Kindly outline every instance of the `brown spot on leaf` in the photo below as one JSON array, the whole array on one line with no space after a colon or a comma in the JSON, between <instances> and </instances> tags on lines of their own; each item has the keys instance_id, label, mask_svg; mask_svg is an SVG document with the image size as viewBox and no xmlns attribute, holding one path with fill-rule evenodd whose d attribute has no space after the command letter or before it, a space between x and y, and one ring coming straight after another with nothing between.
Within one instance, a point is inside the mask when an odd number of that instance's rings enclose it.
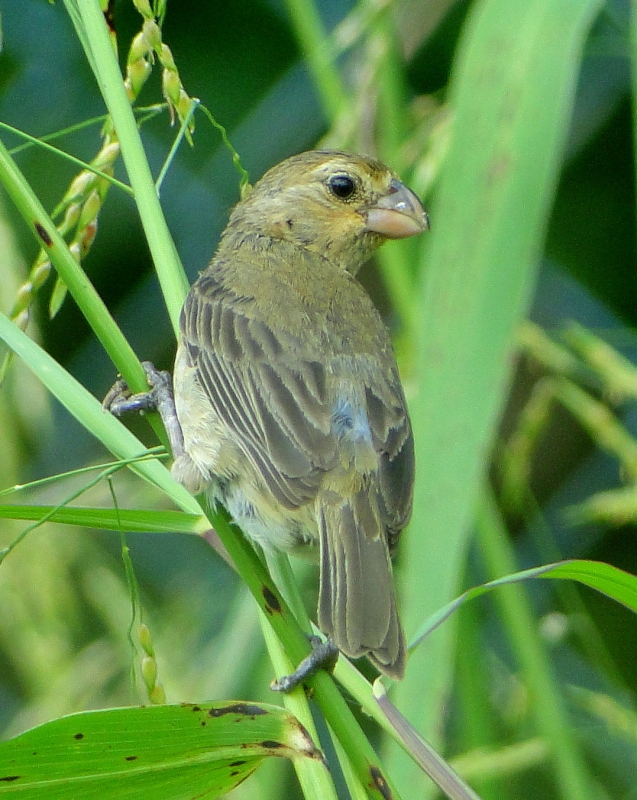
<instances>
[{"instance_id":1,"label":"brown spot on leaf","mask_svg":"<svg viewBox=\"0 0 637 800\"><path fill-rule=\"evenodd\" d=\"M125 760L130 762L131 761L137 760L138 757L136 756L129 756L125 757Z\"/></svg>"},{"instance_id":2,"label":"brown spot on leaf","mask_svg":"<svg viewBox=\"0 0 637 800\"><path fill-rule=\"evenodd\" d=\"M234 767L243 765L247 762L244 760L237 760L230 763L229 766Z\"/></svg>"},{"instance_id":3,"label":"brown spot on leaf","mask_svg":"<svg viewBox=\"0 0 637 800\"><path fill-rule=\"evenodd\" d=\"M16 775L12 776L8 776L0 777L0 781L11 782L19 779L21 777L19 776Z\"/></svg>"},{"instance_id":4,"label":"brown spot on leaf","mask_svg":"<svg viewBox=\"0 0 637 800\"><path fill-rule=\"evenodd\" d=\"M379 768L375 766L370 766L370 772L372 780L372 785L379 790L384 800L392 800L393 795L385 778Z\"/></svg>"},{"instance_id":5,"label":"brown spot on leaf","mask_svg":"<svg viewBox=\"0 0 637 800\"><path fill-rule=\"evenodd\" d=\"M281 613L281 606L278 599L274 593L268 587L264 585L262 589L262 594L264 598L266 606L266 611L271 614L277 613Z\"/></svg>"},{"instance_id":6,"label":"brown spot on leaf","mask_svg":"<svg viewBox=\"0 0 637 800\"><path fill-rule=\"evenodd\" d=\"M261 742L261 746L267 749L277 749L281 747L283 747L282 743L271 740L265 740Z\"/></svg>"},{"instance_id":7,"label":"brown spot on leaf","mask_svg":"<svg viewBox=\"0 0 637 800\"><path fill-rule=\"evenodd\" d=\"M189 709L194 712L201 712L203 709L199 706L195 704L183 702L179 704L181 708L185 710Z\"/></svg>"},{"instance_id":8,"label":"brown spot on leaf","mask_svg":"<svg viewBox=\"0 0 637 800\"><path fill-rule=\"evenodd\" d=\"M228 714L235 714L243 716L248 716L253 717L269 713L264 709L257 705L243 702L239 702L218 708L211 708L209 712L208 712L211 717L219 717Z\"/></svg>"},{"instance_id":9,"label":"brown spot on leaf","mask_svg":"<svg viewBox=\"0 0 637 800\"><path fill-rule=\"evenodd\" d=\"M53 243L51 238L49 234L43 226L36 220L34 224L36 232L38 236L47 247L52 247Z\"/></svg>"},{"instance_id":10,"label":"brown spot on leaf","mask_svg":"<svg viewBox=\"0 0 637 800\"><path fill-rule=\"evenodd\" d=\"M82 733L78 733L74 735L74 737L76 740L80 740L84 738L84 734Z\"/></svg>"}]
</instances>

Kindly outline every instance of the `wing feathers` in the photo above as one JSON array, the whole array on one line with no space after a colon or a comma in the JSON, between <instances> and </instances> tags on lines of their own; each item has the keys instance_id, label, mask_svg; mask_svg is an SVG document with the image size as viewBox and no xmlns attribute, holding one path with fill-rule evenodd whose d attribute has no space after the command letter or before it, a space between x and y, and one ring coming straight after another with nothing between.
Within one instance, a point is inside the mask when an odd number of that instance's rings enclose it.
<instances>
[{"instance_id":1,"label":"wing feathers","mask_svg":"<svg viewBox=\"0 0 637 800\"><path fill-rule=\"evenodd\" d=\"M289 357L299 345L288 337L286 357L281 357L283 346L265 322L247 317L240 309L222 302L218 292L214 293L215 303L193 291L189 296L182 317L182 337L192 363L197 369L200 381L216 413L237 440L247 457L278 501L288 508L297 508L315 497L323 472L336 462L336 443L331 439L329 409L325 403L325 376L320 363L300 362L298 371L293 369L294 360Z\"/></svg>"},{"instance_id":2,"label":"wing feathers","mask_svg":"<svg viewBox=\"0 0 637 800\"><path fill-rule=\"evenodd\" d=\"M299 341L287 332L273 330L263 321L249 315L249 304L222 292L206 274L189 294L182 316L183 341L216 413L242 445L245 452L277 499L290 508L304 504L315 496L323 473L339 463L339 448L342 444L334 434L334 403L328 396L326 369L317 358L304 359ZM398 375L392 368L382 384L365 387L366 416L371 432L371 443L378 456L380 479L380 509L388 527L397 533L408 519L411 507L411 481L413 474L413 445Z\"/></svg>"}]
</instances>

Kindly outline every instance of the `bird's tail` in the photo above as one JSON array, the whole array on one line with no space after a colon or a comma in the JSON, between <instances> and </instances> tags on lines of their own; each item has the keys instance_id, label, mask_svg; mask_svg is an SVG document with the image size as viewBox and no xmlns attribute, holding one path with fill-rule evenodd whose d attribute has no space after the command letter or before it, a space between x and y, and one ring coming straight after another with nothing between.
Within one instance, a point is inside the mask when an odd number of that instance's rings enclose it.
<instances>
[{"instance_id":1,"label":"bird's tail","mask_svg":"<svg viewBox=\"0 0 637 800\"><path fill-rule=\"evenodd\" d=\"M392 678L401 679L404 673L406 655L404 635L398 615L393 585L392 568L384 527L381 521L375 493L368 487L347 498L339 498L330 503L326 498L319 500L318 516L320 539L320 567L319 626L323 632L331 636L340 650L354 658L367 655L380 671Z\"/></svg>"}]
</instances>

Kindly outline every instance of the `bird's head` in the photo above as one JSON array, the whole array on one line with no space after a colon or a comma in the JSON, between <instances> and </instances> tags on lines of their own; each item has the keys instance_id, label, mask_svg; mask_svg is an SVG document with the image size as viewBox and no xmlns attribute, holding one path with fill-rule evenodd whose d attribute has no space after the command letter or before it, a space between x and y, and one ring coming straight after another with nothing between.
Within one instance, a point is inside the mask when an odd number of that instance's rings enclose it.
<instances>
[{"instance_id":1,"label":"bird's head","mask_svg":"<svg viewBox=\"0 0 637 800\"><path fill-rule=\"evenodd\" d=\"M239 230L248 235L265 236L289 241L323 256L354 274L378 246L388 239L404 238L420 233L429 227L428 217L416 195L401 182L396 174L375 159L333 150L319 150L305 152L287 159L271 169L257 182L248 196L234 208L227 229L231 235Z\"/></svg>"}]
</instances>

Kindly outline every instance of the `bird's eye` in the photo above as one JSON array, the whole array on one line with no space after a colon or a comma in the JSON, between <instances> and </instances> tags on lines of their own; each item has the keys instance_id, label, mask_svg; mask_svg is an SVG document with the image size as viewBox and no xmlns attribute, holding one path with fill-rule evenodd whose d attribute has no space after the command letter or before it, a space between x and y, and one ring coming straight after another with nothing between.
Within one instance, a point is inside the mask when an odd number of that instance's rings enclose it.
<instances>
[{"instance_id":1,"label":"bird's eye","mask_svg":"<svg viewBox=\"0 0 637 800\"><path fill-rule=\"evenodd\" d=\"M346 200L350 198L356 189L356 185L353 179L349 175L343 174L339 174L331 177L328 183L330 189L334 195L340 199Z\"/></svg>"}]
</instances>

